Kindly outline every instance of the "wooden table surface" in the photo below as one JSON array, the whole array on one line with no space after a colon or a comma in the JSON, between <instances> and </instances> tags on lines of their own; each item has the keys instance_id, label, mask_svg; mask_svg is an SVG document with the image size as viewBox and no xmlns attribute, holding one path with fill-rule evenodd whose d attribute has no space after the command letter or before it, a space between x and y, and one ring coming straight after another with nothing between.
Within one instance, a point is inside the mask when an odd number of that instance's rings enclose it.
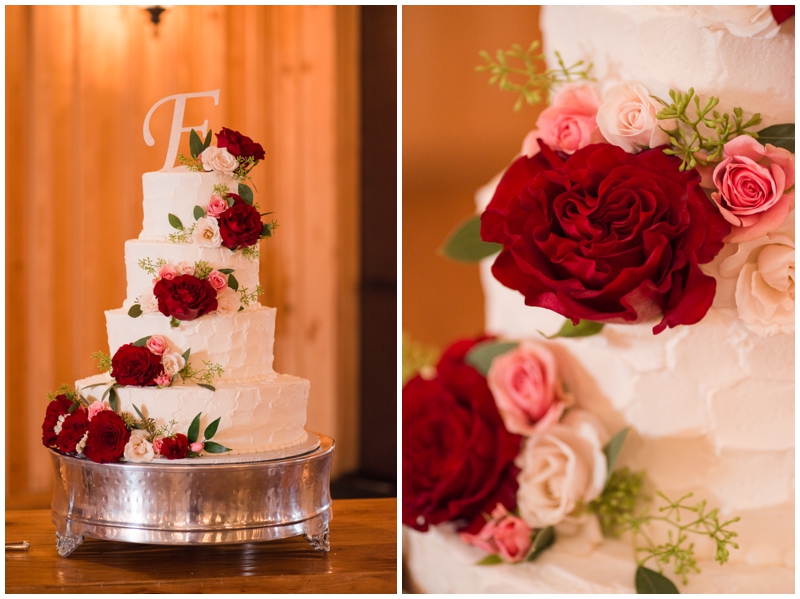
<instances>
[{"instance_id":1,"label":"wooden table surface","mask_svg":"<svg viewBox=\"0 0 800 599\"><path fill-rule=\"evenodd\" d=\"M259 543L211 546L174 546L133 544L87 538L68 558L61 558L56 551L54 526L50 521L50 510L14 510L6 512L6 542L27 540L30 544L28 551L6 551L6 593L256 593L362 593L397 593L397 534L396 499L356 499L352 500L334 500L330 534L331 551L327 554L314 551L302 537Z\"/></svg>"}]
</instances>

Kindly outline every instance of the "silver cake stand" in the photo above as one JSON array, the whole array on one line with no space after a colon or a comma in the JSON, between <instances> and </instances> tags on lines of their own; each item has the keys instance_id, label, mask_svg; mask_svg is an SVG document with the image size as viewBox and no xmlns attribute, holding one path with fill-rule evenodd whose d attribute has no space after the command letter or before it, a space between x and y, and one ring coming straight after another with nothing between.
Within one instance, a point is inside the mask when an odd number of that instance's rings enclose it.
<instances>
[{"instance_id":1,"label":"silver cake stand","mask_svg":"<svg viewBox=\"0 0 800 599\"><path fill-rule=\"evenodd\" d=\"M56 475L51 520L56 527L57 551L63 557L68 557L87 537L125 542L174 545L229 544L272 540L302 535L316 551L329 551L329 525L332 515L329 485L334 443L330 437L309 432L309 440L297 450L307 452L286 458L287 450L277 452L277 456L232 456L230 461L196 459L192 461L100 464L50 451Z\"/></svg>"}]
</instances>

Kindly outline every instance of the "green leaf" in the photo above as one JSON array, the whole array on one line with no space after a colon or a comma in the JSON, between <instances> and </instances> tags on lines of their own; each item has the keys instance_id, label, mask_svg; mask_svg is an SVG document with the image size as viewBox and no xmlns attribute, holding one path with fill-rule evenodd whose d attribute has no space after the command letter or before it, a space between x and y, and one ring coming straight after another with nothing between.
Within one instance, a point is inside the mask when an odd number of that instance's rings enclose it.
<instances>
[{"instance_id":1,"label":"green leaf","mask_svg":"<svg viewBox=\"0 0 800 599\"><path fill-rule=\"evenodd\" d=\"M187 437L190 444L195 443L198 437L200 424L200 419L201 413L198 413L191 423L187 433Z\"/></svg>"},{"instance_id":2,"label":"green leaf","mask_svg":"<svg viewBox=\"0 0 800 599\"><path fill-rule=\"evenodd\" d=\"M171 226L176 229L181 230L183 229L182 221L175 215L171 213L168 214L168 219Z\"/></svg>"},{"instance_id":3,"label":"green leaf","mask_svg":"<svg viewBox=\"0 0 800 599\"><path fill-rule=\"evenodd\" d=\"M146 336L136 341L132 344L133 346L140 347L145 346L147 342L151 337L152 336Z\"/></svg>"},{"instance_id":4,"label":"green leaf","mask_svg":"<svg viewBox=\"0 0 800 599\"><path fill-rule=\"evenodd\" d=\"M172 328L176 328L180 326L180 321L177 319L173 317L172 317L170 321L170 325Z\"/></svg>"},{"instance_id":5,"label":"green leaf","mask_svg":"<svg viewBox=\"0 0 800 599\"><path fill-rule=\"evenodd\" d=\"M233 290L238 292L239 286L237 279L234 276L233 274L229 274L228 277L228 286Z\"/></svg>"},{"instance_id":6,"label":"green leaf","mask_svg":"<svg viewBox=\"0 0 800 599\"><path fill-rule=\"evenodd\" d=\"M517 342L508 342L486 341L476 345L466 354L465 362L477 370L485 377L489 370L492 362L494 358L515 348L519 345Z\"/></svg>"},{"instance_id":7,"label":"green leaf","mask_svg":"<svg viewBox=\"0 0 800 599\"><path fill-rule=\"evenodd\" d=\"M504 560L497 554L489 554L478 562L477 561L476 565L495 565L504 563Z\"/></svg>"},{"instance_id":8,"label":"green leaf","mask_svg":"<svg viewBox=\"0 0 800 599\"><path fill-rule=\"evenodd\" d=\"M232 450L222 445L215 442L209 441L204 442L204 451L215 454L224 453Z\"/></svg>"},{"instance_id":9,"label":"green leaf","mask_svg":"<svg viewBox=\"0 0 800 599\"><path fill-rule=\"evenodd\" d=\"M73 402L68 409L68 414L72 414L80 405L80 402Z\"/></svg>"},{"instance_id":10,"label":"green leaf","mask_svg":"<svg viewBox=\"0 0 800 599\"><path fill-rule=\"evenodd\" d=\"M269 237L273 236L271 231L272 227L271 223L266 223L262 225L261 237Z\"/></svg>"},{"instance_id":11,"label":"green leaf","mask_svg":"<svg viewBox=\"0 0 800 599\"><path fill-rule=\"evenodd\" d=\"M193 211L193 215L196 221L204 217L206 213L205 212L202 207L198 206L195 206Z\"/></svg>"},{"instance_id":12,"label":"green leaf","mask_svg":"<svg viewBox=\"0 0 800 599\"><path fill-rule=\"evenodd\" d=\"M213 392L215 391L215 387L212 387L214 386L208 384L198 383L198 386L212 391Z\"/></svg>"},{"instance_id":13,"label":"green leaf","mask_svg":"<svg viewBox=\"0 0 800 599\"><path fill-rule=\"evenodd\" d=\"M212 140L212 133L211 129L209 129L206 136L205 141L203 145L204 149L209 147Z\"/></svg>"},{"instance_id":14,"label":"green leaf","mask_svg":"<svg viewBox=\"0 0 800 599\"><path fill-rule=\"evenodd\" d=\"M189 138L190 150L192 157L196 159L203 151L205 148L203 142L197 133L193 128L190 132Z\"/></svg>"},{"instance_id":15,"label":"green leaf","mask_svg":"<svg viewBox=\"0 0 800 599\"><path fill-rule=\"evenodd\" d=\"M132 404L135 410L138 415L143 421L146 420L144 416L138 407L134 404Z\"/></svg>"},{"instance_id":16,"label":"green leaf","mask_svg":"<svg viewBox=\"0 0 800 599\"><path fill-rule=\"evenodd\" d=\"M239 183L238 188L238 194L242 199L245 203L251 206L253 205L253 193L251 189L246 185L242 183Z\"/></svg>"},{"instance_id":17,"label":"green leaf","mask_svg":"<svg viewBox=\"0 0 800 599\"><path fill-rule=\"evenodd\" d=\"M82 390L84 390L98 386L105 385L109 383L107 381L103 381L103 382L93 384L82 387Z\"/></svg>"},{"instance_id":18,"label":"green leaf","mask_svg":"<svg viewBox=\"0 0 800 599\"><path fill-rule=\"evenodd\" d=\"M680 594L680 592L674 583L664 576L657 572L640 565L637 569L635 575L635 586L637 594Z\"/></svg>"},{"instance_id":19,"label":"green leaf","mask_svg":"<svg viewBox=\"0 0 800 599\"><path fill-rule=\"evenodd\" d=\"M120 413L119 402L119 398L115 386L112 385L109 389L110 391L109 400L109 404L113 411L118 414Z\"/></svg>"},{"instance_id":20,"label":"green leaf","mask_svg":"<svg viewBox=\"0 0 800 599\"><path fill-rule=\"evenodd\" d=\"M460 262L471 263L477 262L486 257L496 254L502 249L502 245L483 241L480 236L480 216L474 216L461 224L447 239L440 251L447 257Z\"/></svg>"},{"instance_id":21,"label":"green leaf","mask_svg":"<svg viewBox=\"0 0 800 599\"><path fill-rule=\"evenodd\" d=\"M115 388L116 384L117 383L114 383L111 385L106 389L101 397L101 402L105 400L106 396L110 393L111 390Z\"/></svg>"},{"instance_id":22,"label":"green leaf","mask_svg":"<svg viewBox=\"0 0 800 599\"><path fill-rule=\"evenodd\" d=\"M207 426L204 432L204 440L210 440L214 436L217 430L221 417L219 417Z\"/></svg>"},{"instance_id":23,"label":"green leaf","mask_svg":"<svg viewBox=\"0 0 800 599\"><path fill-rule=\"evenodd\" d=\"M188 364L189 357L191 352L191 348L190 348L186 350L182 356L186 364L187 362Z\"/></svg>"},{"instance_id":24,"label":"green leaf","mask_svg":"<svg viewBox=\"0 0 800 599\"><path fill-rule=\"evenodd\" d=\"M775 146L783 148L795 154L795 125L791 123L789 124L782 124L774 125L758 131L758 142L764 145L769 143Z\"/></svg>"},{"instance_id":25,"label":"green leaf","mask_svg":"<svg viewBox=\"0 0 800 599\"><path fill-rule=\"evenodd\" d=\"M219 272L223 274L230 274L234 272L234 269L226 268L224 269L218 269Z\"/></svg>"},{"instance_id":26,"label":"green leaf","mask_svg":"<svg viewBox=\"0 0 800 599\"><path fill-rule=\"evenodd\" d=\"M129 310L128 315L134 318L136 318L142 315L143 311L140 305L138 304L133 304Z\"/></svg>"},{"instance_id":27,"label":"green leaf","mask_svg":"<svg viewBox=\"0 0 800 599\"><path fill-rule=\"evenodd\" d=\"M586 320L581 320L577 325L573 325L571 320L567 319L564 324L558 332L551 336L542 335L549 339L560 337L570 338L591 336L600 333L605 324Z\"/></svg>"},{"instance_id":28,"label":"green leaf","mask_svg":"<svg viewBox=\"0 0 800 599\"><path fill-rule=\"evenodd\" d=\"M607 481L610 477L616 462L625 440L630 427L625 427L613 436L603 450L607 459Z\"/></svg>"},{"instance_id":29,"label":"green leaf","mask_svg":"<svg viewBox=\"0 0 800 599\"><path fill-rule=\"evenodd\" d=\"M537 531L534 537L527 556L526 556L525 561L533 561L538 558L541 553L555 542L555 534L553 526L548 526Z\"/></svg>"}]
</instances>

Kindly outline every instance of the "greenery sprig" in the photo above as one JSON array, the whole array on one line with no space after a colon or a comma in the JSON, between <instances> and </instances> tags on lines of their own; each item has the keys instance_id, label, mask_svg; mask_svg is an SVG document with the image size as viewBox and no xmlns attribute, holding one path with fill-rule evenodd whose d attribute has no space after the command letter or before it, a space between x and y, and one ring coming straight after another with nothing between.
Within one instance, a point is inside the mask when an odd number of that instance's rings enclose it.
<instances>
[{"instance_id":1,"label":"greenery sprig","mask_svg":"<svg viewBox=\"0 0 800 599\"><path fill-rule=\"evenodd\" d=\"M733 108L733 116L713 109L719 104L719 97L711 96L703 105L700 98L691 87L686 93L670 89L669 94L672 102L668 103L658 97L652 96L665 107L655 115L658 120L675 120L676 126L671 129L662 128L669 136L671 148L663 151L669 155L676 155L682 159L681 171L693 168L699 164L704 166L721 160L724 145L736 136L747 135L758 139L758 133L746 130L761 123L759 112L744 122L742 107ZM689 115L690 104L694 104L694 117Z\"/></svg>"},{"instance_id":2,"label":"greenery sprig","mask_svg":"<svg viewBox=\"0 0 800 599\"><path fill-rule=\"evenodd\" d=\"M166 260L159 258L154 262L151 258L148 257L143 259L138 260L138 266L146 272L152 276L156 276L159 269L167 264Z\"/></svg>"},{"instance_id":3,"label":"greenery sprig","mask_svg":"<svg viewBox=\"0 0 800 599\"><path fill-rule=\"evenodd\" d=\"M185 383L187 381L192 381L200 386L208 389L214 391L215 389L212 385L213 380L221 376L225 372L220 364L212 363L207 361L203 361L205 369L196 370L187 360L185 366L177 373Z\"/></svg>"},{"instance_id":4,"label":"greenery sprig","mask_svg":"<svg viewBox=\"0 0 800 599\"><path fill-rule=\"evenodd\" d=\"M107 372L111 370L112 366L112 360L110 356L104 352L100 351L96 351L91 355L91 359L97 362L98 369L102 372Z\"/></svg>"},{"instance_id":5,"label":"greenery sprig","mask_svg":"<svg viewBox=\"0 0 800 599\"><path fill-rule=\"evenodd\" d=\"M642 495L644 472L632 472L626 466L612 473L601 495L586 506L588 512L597 515L600 524L604 535L616 538L620 536L623 529L630 521L634 514L638 502L647 498Z\"/></svg>"},{"instance_id":6,"label":"greenery sprig","mask_svg":"<svg viewBox=\"0 0 800 599\"><path fill-rule=\"evenodd\" d=\"M557 86L572 82L592 79L589 74L593 64L584 67L584 61L579 61L570 66L566 66L560 54L555 52L559 67L555 69L544 69L545 55L536 53L540 45L538 41L533 41L526 51L518 44L514 44L509 51L497 50L495 61L487 51L480 52L480 56L486 61L485 65L476 66L476 72L491 72L489 84L493 86L496 82L501 90L514 92L519 94L513 110L519 112L524 102L531 105L547 100ZM520 61L522 66L511 66L516 61ZM542 67L537 69L537 64Z\"/></svg>"},{"instance_id":7,"label":"greenery sprig","mask_svg":"<svg viewBox=\"0 0 800 599\"><path fill-rule=\"evenodd\" d=\"M253 292L249 292L247 287L238 290L240 296L240 300L243 306L248 306L253 302L257 301L258 296L263 294L263 289L259 283Z\"/></svg>"},{"instance_id":8,"label":"greenery sprig","mask_svg":"<svg viewBox=\"0 0 800 599\"><path fill-rule=\"evenodd\" d=\"M415 375L423 369L433 366L438 359L439 353L437 349L425 345L412 339L408 333L403 332L402 339L402 383L403 385Z\"/></svg>"}]
</instances>

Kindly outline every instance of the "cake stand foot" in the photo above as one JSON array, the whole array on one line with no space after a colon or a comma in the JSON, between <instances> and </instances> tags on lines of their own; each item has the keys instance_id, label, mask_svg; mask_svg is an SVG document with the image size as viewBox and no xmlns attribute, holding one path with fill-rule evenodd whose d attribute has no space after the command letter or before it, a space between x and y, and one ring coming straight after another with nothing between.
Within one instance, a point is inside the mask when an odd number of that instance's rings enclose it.
<instances>
[{"instance_id":1,"label":"cake stand foot","mask_svg":"<svg viewBox=\"0 0 800 599\"><path fill-rule=\"evenodd\" d=\"M328 523L324 522L320 519L314 519L306 524L305 529L304 538L316 551L329 552L330 550L329 530Z\"/></svg>"},{"instance_id":2,"label":"cake stand foot","mask_svg":"<svg viewBox=\"0 0 800 599\"><path fill-rule=\"evenodd\" d=\"M83 543L84 539L83 535L74 535L68 532L62 533L56 531L56 547L58 552L61 557L68 557L77 547Z\"/></svg>"}]
</instances>

